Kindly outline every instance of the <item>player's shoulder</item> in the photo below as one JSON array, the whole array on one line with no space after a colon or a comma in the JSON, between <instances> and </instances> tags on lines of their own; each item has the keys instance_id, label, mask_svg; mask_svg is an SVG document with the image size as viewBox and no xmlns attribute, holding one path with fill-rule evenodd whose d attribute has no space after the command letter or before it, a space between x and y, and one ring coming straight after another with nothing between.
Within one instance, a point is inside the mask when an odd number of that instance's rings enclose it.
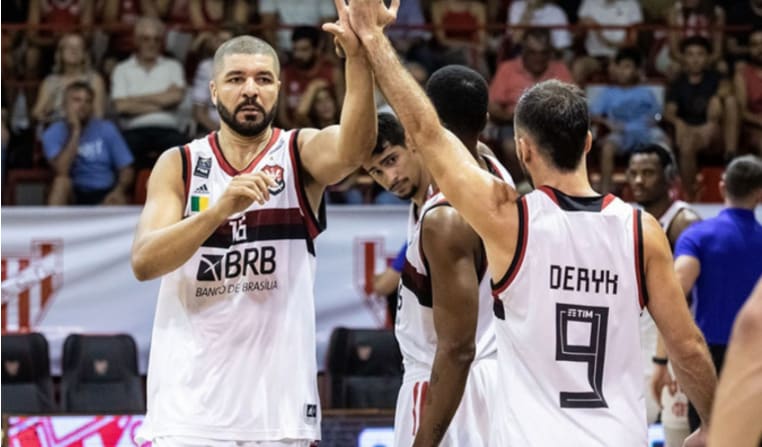
<instances>
[{"instance_id":1,"label":"player's shoulder","mask_svg":"<svg viewBox=\"0 0 762 447\"><path fill-rule=\"evenodd\" d=\"M478 238L475 232L458 211L443 200L442 202L429 208L422 217L421 226L424 240L435 240L437 244L445 247L461 245L471 242Z\"/></svg>"}]
</instances>

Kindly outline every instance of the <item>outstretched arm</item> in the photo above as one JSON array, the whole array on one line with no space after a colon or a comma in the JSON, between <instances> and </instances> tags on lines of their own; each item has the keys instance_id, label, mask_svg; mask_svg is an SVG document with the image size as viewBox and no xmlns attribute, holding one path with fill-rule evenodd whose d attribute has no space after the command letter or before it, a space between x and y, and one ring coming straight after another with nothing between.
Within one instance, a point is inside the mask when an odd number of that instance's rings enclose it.
<instances>
[{"instance_id":1,"label":"outstretched arm","mask_svg":"<svg viewBox=\"0 0 762 447\"><path fill-rule=\"evenodd\" d=\"M356 36L349 28L346 5L343 0L335 0L339 18L339 22L324 24L323 29L333 34L335 39L341 46L345 55L346 91L339 125L328 127L322 130L309 129L300 132L299 139L300 155L303 161L303 165L314 185L312 189L321 191L325 186L339 181L358 168L369 154L376 140L377 127L375 105L373 94L373 76Z\"/></svg>"},{"instance_id":2,"label":"outstretched arm","mask_svg":"<svg viewBox=\"0 0 762 447\"><path fill-rule=\"evenodd\" d=\"M756 447L762 438L762 363L762 290L762 278L736 318L726 356L721 380L718 386L712 417L713 424L709 434L709 446L719 446Z\"/></svg>"},{"instance_id":3,"label":"outstretched arm","mask_svg":"<svg viewBox=\"0 0 762 447\"><path fill-rule=\"evenodd\" d=\"M642 218L646 277L646 285L649 297L648 308L663 339L678 382L696 408L703 422L708 423L713 394L716 384L716 373L703 336L693 320L685 303L683 290L672 267L672 257L667 239L658 222L651 216L644 213Z\"/></svg>"},{"instance_id":4,"label":"outstretched arm","mask_svg":"<svg viewBox=\"0 0 762 447\"><path fill-rule=\"evenodd\" d=\"M480 242L477 236L461 217L456 210L450 207L440 207L430 211L424 218L422 239L423 251L428 261L432 287L433 317L437 340L437 345L419 429L415 436L414 446L434 446L440 443L461 401L475 353L475 336L478 318L479 296L479 279L477 269L477 262L485 263L480 254Z\"/></svg>"},{"instance_id":5,"label":"outstretched arm","mask_svg":"<svg viewBox=\"0 0 762 447\"><path fill-rule=\"evenodd\" d=\"M240 175L234 178L218 201L208 209L188 218L183 219L185 200L185 193L182 178L182 163L179 150L168 150L161 155L154 168L148 182L146 203L140 217L132 248L131 261L134 274L138 280L147 280L155 278L174 270L187 261L210 235L232 214L245 210L254 200L262 204L269 198L268 187L275 185L274 181L261 172Z\"/></svg>"},{"instance_id":6,"label":"outstretched arm","mask_svg":"<svg viewBox=\"0 0 762 447\"><path fill-rule=\"evenodd\" d=\"M441 126L436 111L423 90L401 64L394 49L377 24L380 16L386 13L377 0L352 0L349 7L352 26L362 43L374 72L377 82L415 146L421 153L426 167L433 176L438 186L466 220L484 240L488 247L491 269L507 268L513 255L513 249L501 254L489 247L502 245L489 243L506 239L506 231L512 231L505 222L513 222L517 214L515 204L515 191L505 183L479 168L476 162L460 140Z\"/></svg>"}]
</instances>

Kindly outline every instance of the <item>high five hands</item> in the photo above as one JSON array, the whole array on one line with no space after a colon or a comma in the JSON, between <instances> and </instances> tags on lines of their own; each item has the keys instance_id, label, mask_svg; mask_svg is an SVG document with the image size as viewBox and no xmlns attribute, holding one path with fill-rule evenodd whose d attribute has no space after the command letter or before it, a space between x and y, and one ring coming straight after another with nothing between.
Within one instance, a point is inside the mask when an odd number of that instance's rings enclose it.
<instances>
[{"instance_id":1,"label":"high five hands","mask_svg":"<svg viewBox=\"0 0 762 447\"><path fill-rule=\"evenodd\" d=\"M383 0L334 0L337 11L338 20L336 22L323 24L322 29L333 34L338 57L351 57L359 55L362 49L359 36L369 36L375 33L381 33L386 26L395 21L400 2L400 0L391 0L390 7L386 6Z\"/></svg>"}]
</instances>

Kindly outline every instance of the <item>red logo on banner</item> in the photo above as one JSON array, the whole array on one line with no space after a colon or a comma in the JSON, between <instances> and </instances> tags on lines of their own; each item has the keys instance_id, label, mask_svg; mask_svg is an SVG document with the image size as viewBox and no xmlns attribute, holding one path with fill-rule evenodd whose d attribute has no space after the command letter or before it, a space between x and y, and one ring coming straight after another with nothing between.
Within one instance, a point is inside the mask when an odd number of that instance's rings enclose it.
<instances>
[{"instance_id":1,"label":"red logo on banner","mask_svg":"<svg viewBox=\"0 0 762 447\"><path fill-rule=\"evenodd\" d=\"M383 238L375 238L361 239L359 238L354 240L354 264L353 281L357 290L365 297L364 303L370 308L380 325L391 323L387 319L387 309L385 297L378 297L373 294L373 279L375 274L382 270L377 267L379 263L383 263L384 267L391 265L397 254L397 252L390 253L386 251Z\"/></svg>"},{"instance_id":2,"label":"red logo on banner","mask_svg":"<svg viewBox=\"0 0 762 447\"><path fill-rule=\"evenodd\" d=\"M46 240L44 241L32 241L30 252L22 254L10 254L4 252L2 258L2 308L1 323L2 331L29 331L41 321L47 309L50 305L55 292L62 286L63 270L63 242L59 240Z\"/></svg>"},{"instance_id":3,"label":"red logo on banner","mask_svg":"<svg viewBox=\"0 0 762 447\"><path fill-rule=\"evenodd\" d=\"M137 445L133 440L137 429L142 425L143 416L122 415L120 416L57 416L49 417L10 417L8 425L8 445L24 447L62 447L103 446L116 447ZM149 442L142 446L150 446Z\"/></svg>"}]
</instances>

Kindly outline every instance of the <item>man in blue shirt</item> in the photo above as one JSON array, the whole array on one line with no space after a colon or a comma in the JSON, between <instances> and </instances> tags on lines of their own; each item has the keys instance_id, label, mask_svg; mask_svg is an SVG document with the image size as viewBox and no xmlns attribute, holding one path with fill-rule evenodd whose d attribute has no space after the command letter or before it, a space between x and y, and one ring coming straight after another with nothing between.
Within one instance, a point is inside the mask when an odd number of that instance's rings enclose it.
<instances>
[{"instance_id":1,"label":"man in blue shirt","mask_svg":"<svg viewBox=\"0 0 762 447\"><path fill-rule=\"evenodd\" d=\"M682 233L675 248L675 268L683 290L692 290L692 305L694 309L694 317L708 344L717 370L721 370L732 326L737 314L762 274L762 226L754 218L754 208L762 202L762 160L753 154L734 159L727 168L720 186L725 199L725 209L716 217L693 225ZM698 417L692 407L689 411L689 422L698 427Z\"/></svg>"},{"instance_id":2,"label":"man in blue shirt","mask_svg":"<svg viewBox=\"0 0 762 447\"><path fill-rule=\"evenodd\" d=\"M616 155L628 154L638 147L666 141L666 136L659 128L655 119L663 110L651 87L640 85L642 58L639 50L635 48L622 48L616 55L613 73L617 85L606 87L591 104L590 112L593 121L606 127L610 132L604 137L600 156L601 184L599 192L604 194L610 191L615 159Z\"/></svg>"},{"instance_id":3,"label":"man in blue shirt","mask_svg":"<svg viewBox=\"0 0 762 447\"><path fill-rule=\"evenodd\" d=\"M74 82L65 89L63 104L65 119L53 123L42 135L43 148L46 157L55 172L55 176L48 201L49 205L64 205L73 203L81 205L107 204L112 205L127 204L126 196L133 182L134 172L132 167L133 157L116 126L109 121L92 118L93 100L93 91L89 84L82 82Z\"/></svg>"}]
</instances>

